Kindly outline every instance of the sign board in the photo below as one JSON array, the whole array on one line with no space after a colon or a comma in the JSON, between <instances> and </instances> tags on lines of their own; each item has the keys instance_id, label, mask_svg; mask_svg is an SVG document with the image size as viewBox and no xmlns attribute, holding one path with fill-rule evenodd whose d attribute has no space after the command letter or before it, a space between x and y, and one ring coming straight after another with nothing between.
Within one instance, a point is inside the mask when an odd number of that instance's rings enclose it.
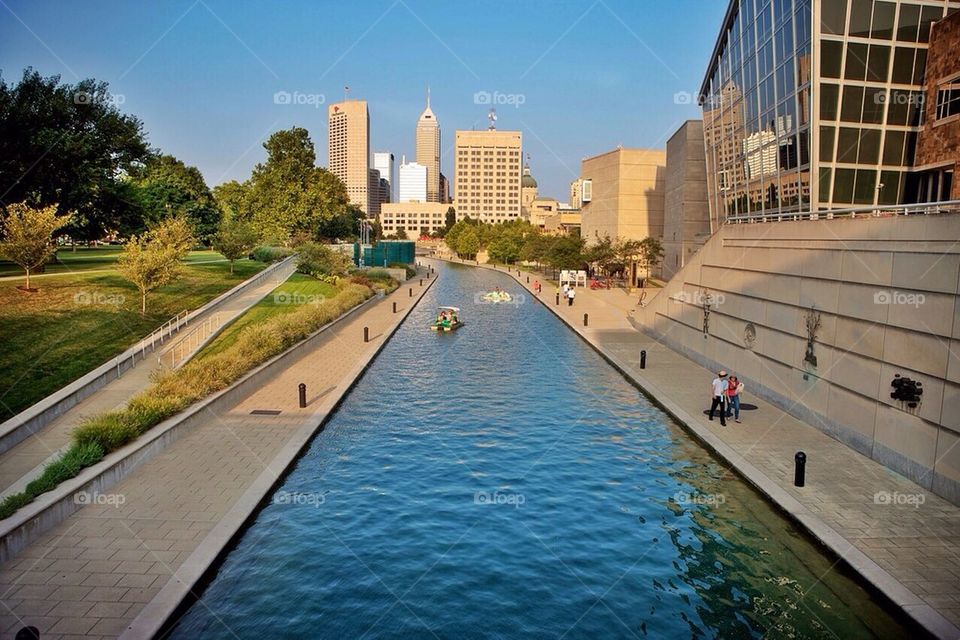
<instances>
[{"instance_id":1,"label":"sign board","mask_svg":"<svg viewBox=\"0 0 960 640\"><path fill-rule=\"evenodd\" d=\"M580 270L561 270L559 282L561 286L565 283L575 287L582 286L586 287L587 281L587 275L586 271Z\"/></svg>"}]
</instances>

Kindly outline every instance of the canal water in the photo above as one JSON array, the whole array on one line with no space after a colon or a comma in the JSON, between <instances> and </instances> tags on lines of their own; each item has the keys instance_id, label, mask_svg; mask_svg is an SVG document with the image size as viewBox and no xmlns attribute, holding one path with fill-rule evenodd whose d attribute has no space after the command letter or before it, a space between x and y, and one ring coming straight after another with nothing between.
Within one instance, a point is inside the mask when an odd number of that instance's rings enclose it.
<instances>
[{"instance_id":1,"label":"canal water","mask_svg":"<svg viewBox=\"0 0 960 640\"><path fill-rule=\"evenodd\" d=\"M505 275L458 265L443 265L438 279L235 545L172 632L174 638L641 638L826 638L915 637L837 564L718 460L712 457L540 304ZM439 304L460 306L466 326L450 335L437 335L427 329ZM499 286L515 295L516 304L483 304L478 295Z\"/></svg>"}]
</instances>

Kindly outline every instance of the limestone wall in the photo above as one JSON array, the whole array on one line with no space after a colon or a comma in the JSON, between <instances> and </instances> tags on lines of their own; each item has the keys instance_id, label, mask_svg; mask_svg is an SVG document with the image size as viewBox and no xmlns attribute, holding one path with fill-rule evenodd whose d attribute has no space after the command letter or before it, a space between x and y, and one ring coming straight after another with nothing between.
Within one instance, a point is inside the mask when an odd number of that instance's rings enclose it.
<instances>
[{"instance_id":1,"label":"limestone wall","mask_svg":"<svg viewBox=\"0 0 960 640\"><path fill-rule=\"evenodd\" d=\"M699 363L738 372L751 391L814 425L849 446L958 504L960 499L960 409L960 216L900 216L896 217L724 225L637 317L645 330ZM890 397L895 373L923 382L924 395L915 410ZM812 341L808 324L816 327Z\"/></svg>"}]
</instances>

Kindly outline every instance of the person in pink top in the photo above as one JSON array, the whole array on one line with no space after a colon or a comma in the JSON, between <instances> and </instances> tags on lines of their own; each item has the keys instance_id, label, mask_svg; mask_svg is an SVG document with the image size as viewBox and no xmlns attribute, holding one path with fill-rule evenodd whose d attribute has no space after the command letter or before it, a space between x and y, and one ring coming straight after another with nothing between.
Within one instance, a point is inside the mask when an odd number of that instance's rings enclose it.
<instances>
[{"instance_id":1,"label":"person in pink top","mask_svg":"<svg viewBox=\"0 0 960 640\"><path fill-rule=\"evenodd\" d=\"M731 375L728 380L727 397L727 417L734 417L737 424L741 422L739 417L740 413L740 401L741 395L744 389L744 384L739 380L737 376Z\"/></svg>"}]
</instances>

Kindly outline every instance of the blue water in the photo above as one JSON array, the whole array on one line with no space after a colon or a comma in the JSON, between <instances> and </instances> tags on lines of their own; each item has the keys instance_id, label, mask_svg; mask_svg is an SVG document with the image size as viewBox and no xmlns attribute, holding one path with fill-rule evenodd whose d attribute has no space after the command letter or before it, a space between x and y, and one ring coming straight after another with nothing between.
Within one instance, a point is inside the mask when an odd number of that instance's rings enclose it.
<instances>
[{"instance_id":1,"label":"blue water","mask_svg":"<svg viewBox=\"0 0 960 640\"><path fill-rule=\"evenodd\" d=\"M522 290L505 275L458 266L441 266L439 280L406 321L221 564L209 584L171 632L175 638L687 638L818 638L907 637L911 634L813 544L744 483L700 447L540 304L527 299L516 305L477 304L476 295L497 286L519 295ZM462 306L466 327L446 336L427 331L438 304Z\"/></svg>"}]
</instances>

